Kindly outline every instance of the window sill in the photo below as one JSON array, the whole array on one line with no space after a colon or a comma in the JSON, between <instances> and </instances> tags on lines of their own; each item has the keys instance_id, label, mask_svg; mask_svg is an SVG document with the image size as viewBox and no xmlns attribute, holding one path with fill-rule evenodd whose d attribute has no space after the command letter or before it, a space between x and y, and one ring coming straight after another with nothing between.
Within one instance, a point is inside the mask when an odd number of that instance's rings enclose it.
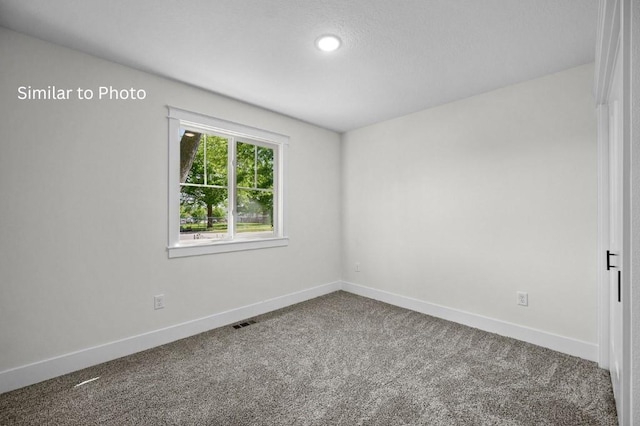
<instances>
[{"instance_id":1,"label":"window sill","mask_svg":"<svg viewBox=\"0 0 640 426\"><path fill-rule=\"evenodd\" d=\"M272 238L228 241L207 243L177 245L168 247L168 254L170 258L193 256L231 252L277 247L287 246L289 241L287 237L280 237L276 238Z\"/></svg>"}]
</instances>

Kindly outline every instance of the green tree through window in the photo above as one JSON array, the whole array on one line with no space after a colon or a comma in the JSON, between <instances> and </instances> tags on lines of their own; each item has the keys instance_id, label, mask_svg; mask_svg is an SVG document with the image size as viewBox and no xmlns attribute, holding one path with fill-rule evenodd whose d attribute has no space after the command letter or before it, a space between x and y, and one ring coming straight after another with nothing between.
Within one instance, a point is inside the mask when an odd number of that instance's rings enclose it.
<instances>
[{"instance_id":1,"label":"green tree through window","mask_svg":"<svg viewBox=\"0 0 640 426\"><path fill-rule=\"evenodd\" d=\"M199 217L191 218L195 220L206 220L206 228L211 229L218 220L223 218L216 218L214 214L214 208L225 208L228 201L228 194L227 185L228 181L227 160L228 140L218 136L201 134L197 144L197 148L192 156L191 165L181 187L181 206L190 207L192 211L201 206L206 208L206 218ZM185 132L183 139L187 140L192 132ZM182 163L188 164L187 158L186 160Z\"/></svg>"},{"instance_id":2,"label":"green tree through window","mask_svg":"<svg viewBox=\"0 0 640 426\"><path fill-rule=\"evenodd\" d=\"M236 233L263 232L273 232L274 174L274 148L237 140L233 138L182 129L180 152L180 218L181 222L180 229L183 238L193 234L194 238L217 239L230 237L228 225L230 216L234 212L230 207L230 199L235 199L235 213L234 220ZM235 169L231 168L229 149L235 161ZM231 174L235 175L235 187L230 180Z\"/></svg>"},{"instance_id":3,"label":"green tree through window","mask_svg":"<svg viewBox=\"0 0 640 426\"><path fill-rule=\"evenodd\" d=\"M272 149L246 143L238 142L236 155L237 161L236 171L237 191L237 205L240 219L259 224L267 224L273 226L273 169L274 153Z\"/></svg>"}]
</instances>

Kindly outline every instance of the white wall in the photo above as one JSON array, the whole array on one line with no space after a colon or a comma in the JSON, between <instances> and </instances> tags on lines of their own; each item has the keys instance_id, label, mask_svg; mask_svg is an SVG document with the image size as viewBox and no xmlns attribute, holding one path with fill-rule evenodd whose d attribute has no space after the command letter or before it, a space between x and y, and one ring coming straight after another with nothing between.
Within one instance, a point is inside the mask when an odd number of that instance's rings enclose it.
<instances>
[{"instance_id":1,"label":"white wall","mask_svg":"<svg viewBox=\"0 0 640 426\"><path fill-rule=\"evenodd\" d=\"M117 340L339 280L340 276L340 181L340 136L333 132L169 80L144 73L0 28L0 371ZM291 239L289 247L176 259L167 259L167 212L168 126L166 104L257 127L290 136L289 163L289 235ZM29 85L36 87L94 88L111 85L122 88L136 87L147 91L145 101L29 101L17 99L17 87ZM165 293L166 309L153 311L152 295Z\"/></svg>"},{"instance_id":2,"label":"white wall","mask_svg":"<svg viewBox=\"0 0 640 426\"><path fill-rule=\"evenodd\" d=\"M596 121L592 95L593 65L586 65L343 134L343 277L346 281L590 343L596 343ZM529 307L516 306L516 291L529 292ZM355 272L354 263L360 262L362 272Z\"/></svg>"}]
</instances>

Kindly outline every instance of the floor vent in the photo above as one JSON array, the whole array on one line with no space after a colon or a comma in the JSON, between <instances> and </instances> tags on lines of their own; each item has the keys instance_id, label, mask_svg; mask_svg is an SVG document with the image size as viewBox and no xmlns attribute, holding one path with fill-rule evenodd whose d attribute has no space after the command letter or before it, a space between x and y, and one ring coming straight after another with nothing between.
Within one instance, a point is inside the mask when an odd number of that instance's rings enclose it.
<instances>
[{"instance_id":1,"label":"floor vent","mask_svg":"<svg viewBox=\"0 0 640 426\"><path fill-rule=\"evenodd\" d=\"M234 325L233 326L234 329L239 329L256 323L256 321L254 320L250 320Z\"/></svg>"}]
</instances>

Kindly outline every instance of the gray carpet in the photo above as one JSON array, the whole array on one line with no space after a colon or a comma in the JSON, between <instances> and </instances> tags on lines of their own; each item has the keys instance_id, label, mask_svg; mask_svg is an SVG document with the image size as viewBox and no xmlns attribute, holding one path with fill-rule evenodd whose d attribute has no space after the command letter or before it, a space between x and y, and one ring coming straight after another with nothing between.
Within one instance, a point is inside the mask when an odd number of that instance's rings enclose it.
<instances>
[{"instance_id":1,"label":"gray carpet","mask_svg":"<svg viewBox=\"0 0 640 426\"><path fill-rule=\"evenodd\" d=\"M591 362L343 292L338 292L259 317L256 323L242 328L225 327L15 391L0 395L0 424L111 425L429 425L615 425L617 421L608 373ZM98 380L74 388L77 383L99 376Z\"/></svg>"}]
</instances>

